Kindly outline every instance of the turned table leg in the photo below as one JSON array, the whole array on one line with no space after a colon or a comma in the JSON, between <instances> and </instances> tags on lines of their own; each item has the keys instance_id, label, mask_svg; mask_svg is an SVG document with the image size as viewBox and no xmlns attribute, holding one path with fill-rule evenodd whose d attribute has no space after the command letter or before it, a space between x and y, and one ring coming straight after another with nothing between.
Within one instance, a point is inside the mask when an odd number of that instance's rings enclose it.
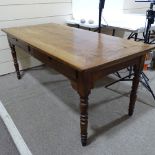
<instances>
[{"instance_id":1,"label":"turned table leg","mask_svg":"<svg viewBox=\"0 0 155 155\"><path fill-rule=\"evenodd\" d=\"M80 120L81 134L81 140L82 146L86 146L87 142L87 133L88 119L88 95L84 96L80 96Z\"/></svg>"},{"instance_id":2,"label":"turned table leg","mask_svg":"<svg viewBox=\"0 0 155 155\"><path fill-rule=\"evenodd\" d=\"M130 116L132 116L134 111L135 104L137 97L137 91L140 80L140 75L143 69L144 64L145 56L144 56L140 58L140 63L135 65L134 66L133 71L134 69L134 76L132 84L132 88L130 96L130 100L128 114Z\"/></svg>"},{"instance_id":3,"label":"turned table leg","mask_svg":"<svg viewBox=\"0 0 155 155\"><path fill-rule=\"evenodd\" d=\"M81 136L81 140L82 146L86 146L87 144L87 136L88 120L88 97L90 93L92 88L93 88L93 84L91 80L91 75L90 77L88 73L79 72L81 73L78 73L78 81L76 82L71 81L73 82L71 82L72 86L78 93L80 97L80 120Z\"/></svg>"},{"instance_id":4,"label":"turned table leg","mask_svg":"<svg viewBox=\"0 0 155 155\"><path fill-rule=\"evenodd\" d=\"M9 45L10 43L11 53L13 58L15 69L17 74L17 78L20 79L21 77L19 69L19 67L17 59L15 46L16 45L12 45L10 42Z\"/></svg>"}]
</instances>

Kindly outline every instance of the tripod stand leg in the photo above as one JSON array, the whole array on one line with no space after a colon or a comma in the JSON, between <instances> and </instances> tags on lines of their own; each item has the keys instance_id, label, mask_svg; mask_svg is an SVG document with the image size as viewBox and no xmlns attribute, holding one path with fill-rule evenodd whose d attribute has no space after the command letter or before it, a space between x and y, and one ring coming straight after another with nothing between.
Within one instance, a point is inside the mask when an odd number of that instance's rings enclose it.
<instances>
[{"instance_id":1,"label":"tripod stand leg","mask_svg":"<svg viewBox=\"0 0 155 155\"><path fill-rule=\"evenodd\" d=\"M118 73L120 72L116 72L116 75L120 78L122 78L120 74Z\"/></svg>"},{"instance_id":2,"label":"tripod stand leg","mask_svg":"<svg viewBox=\"0 0 155 155\"><path fill-rule=\"evenodd\" d=\"M132 74L132 69L133 71L132 66L128 67L127 69L129 72L129 80L131 78Z\"/></svg>"},{"instance_id":3,"label":"tripod stand leg","mask_svg":"<svg viewBox=\"0 0 155 155\"><path fill-rule=\"evenodd\" d=\"M129 76L131 75L128 75L120 79L109 84L104 87L107 88L112 85L118 82L123 81L129 81L124 79L131 77ZM131 80L130 78L129 80Z\"/></svg>"},{"instance_id":4,"label":"tripod stand leg","mask_svg":"<svg viewBox=\"0 0 155 155\"><path fill-rule=\"evenodd\" d=\"M144 73L144 72L141 73L144 79L145 78L148 82L149 80L149 79Z\"/></svg>"},{"instance_id":5,"label":"tripod stand leg","mask_svg":"<svg viewBox=\"0 0 155 155\"><path fill-rule=\"evenodd\" d=\"M135 33L135 35L134 40L137 41L138 33Z\"/></svg>"},{"instance_id":6,"label":"tripod stand leg","mask_svg":"<svg viewBox=\"0 0 155 155\"><path fill-rule=\"evenodd\" d=\"M141 81L141 83L145 86L143 87L147 87L146 88L152 95L155 101L155 95L148 82L145 78L143 78L145 82Z\"/></svg>"}]
</instances>

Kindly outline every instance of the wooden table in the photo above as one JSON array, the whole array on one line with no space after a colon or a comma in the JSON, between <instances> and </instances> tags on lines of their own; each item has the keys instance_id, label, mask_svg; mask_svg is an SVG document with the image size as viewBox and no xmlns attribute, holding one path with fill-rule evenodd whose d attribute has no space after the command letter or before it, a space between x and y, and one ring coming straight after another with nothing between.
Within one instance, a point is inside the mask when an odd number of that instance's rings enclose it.
<instances>
[{"instance_id":1,"label":"wooden table","mask_svg":"<svg viewBox=\"0 0 155 155\"><path fill-rule=\"evenodd\" d=\"M50 66L67 77L71 82L72 87L77 91L80 97L80 111L81 141L84 147L87 143L87 136L88 114L88 97L96 81L104 76L130 66L134 66L134 78L130 98L129 108L128 113L130 117L133 113L136 99L136 94L139 82L139 76L143 68L144 62L145 54L155 47L155 46L145 44L110 36L84 30L69 27L52 23L51 24L47 24L14 28L3 29L3 31L7 33L7 35L11 50L18 79L22 78L21 77L17 60L15 47L17 46L25 50L26 52Z\"/></svg>"}]
</instances>

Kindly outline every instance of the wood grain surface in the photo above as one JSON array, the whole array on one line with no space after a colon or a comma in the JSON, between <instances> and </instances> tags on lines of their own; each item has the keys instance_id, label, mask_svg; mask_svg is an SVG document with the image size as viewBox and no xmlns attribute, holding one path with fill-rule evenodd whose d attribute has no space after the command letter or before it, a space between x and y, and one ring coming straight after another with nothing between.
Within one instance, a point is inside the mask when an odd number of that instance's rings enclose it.
<instances>
[{"instance_id":1,"label":"wood grain surface","mask_svg":"<svg viewBox=\"0 0 155 155\"><path fill-rule=\"evenodd\" d=\"M31 26L13 28L3 29L4 32L15 37L31 45L32 46L37 48L48 54L52 57L54 57L70 65L79 70L86 70L101 66L103 67L108 65L108 66L113 64L117 61L124 61L132 58L137 55L141 55L144 52L149 51L155 47L154 45L149 45L128 40L97 33L79 29L73 28L58 24L50 23L51 24L46 24Z\"/></svg>"}]
</instances>

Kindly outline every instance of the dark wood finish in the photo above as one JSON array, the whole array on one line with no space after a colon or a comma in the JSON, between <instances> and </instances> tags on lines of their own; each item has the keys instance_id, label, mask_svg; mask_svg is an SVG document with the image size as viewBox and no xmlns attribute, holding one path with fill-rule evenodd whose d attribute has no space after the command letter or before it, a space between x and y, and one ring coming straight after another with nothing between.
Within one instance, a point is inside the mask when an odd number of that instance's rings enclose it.
<instances>
[{"instance_id":1,"label":"dark wood finish","mask_svg":"<svg viewBox=\"0 0 155 155\"><path fill-rule=\"evenodd\" d=\"M19 64L18 64L16 52L15 45L11 44L11 42L9 42L10 48L11 48L11 52L13 59L14 64L16 73L17 73L17 78L20 79L21 79L21 77L19 69Z\"/></svg>"},{"instance_id":2,"label":"dark wood finish","mask_svg":"<svg viewBox=\"0 0 155 155\"><path fill-rule=\"evenodd\" d=\"M137 43L123 39L87 31L68 27L62 25L52 24L46 24L44 25L30 26L18 28L3 29L7 34L10 45L17 75L18 78L20 78L19 68L18 66L15 49L15 45L23 49L28 53L43 62L56 70L67 77L71 82L72 87L78 92L80 99L80 115L81 137L81 142L84 147L87 143L87 138L88 116L88 97L90 93L93 88L96 81L104 76L130 66L134 66L134 77L132 89L130 97L129 112L130 117L133 113L134 107L136 99L136 94L139 82L139 77L143 67L145 55L146 53L155 48L155 46L151 45L146 45L142 43Z\"/></svg>"},{"instance_id":3,"label":"dark wood finish","mask_svg":"<svg viewBox=\"0 0 155 155\"><path fill-rule=\"evenodd\" d=\"M129 116L132 116L134 111L134 108L137 96L137 91L140 80L140 75L143 69L145 58L146 57L140 57L139 59L139 63L134 65L133 70L134 72L134 76L132 84L132 88L130 96L129 110L128 112Z\"/></svg>"},{"instance_id":4,"label":"dark wood finish","mask_svg":"<svg viewBox=\"0 0 155 155\"><path fill-rule=\"evenodd\" d=\"M92 87L91 80L90 81L91 76L88 74L84 72L80 73L79 73L78 77L77 86L77 90L79 94L80 98L80 115L81 113L80 119L81 135L81 142L83 146L86 146L87 142L87 134L88 118L88 97L90 93Z\"/></svg>"},{"instance_id":5,"label":"dark wood finish","mask_svg":"<svg viewBox=\"0 0 155 155\"><path fill-rule=\"evenodd\" d=\"M80 96L80 110L81 114L80 119L81 133L81 140L82 146L86 146L87 142L87 133L88 119L88 95L84 95L86 96Z\"/></svg>"}]
</instances>

